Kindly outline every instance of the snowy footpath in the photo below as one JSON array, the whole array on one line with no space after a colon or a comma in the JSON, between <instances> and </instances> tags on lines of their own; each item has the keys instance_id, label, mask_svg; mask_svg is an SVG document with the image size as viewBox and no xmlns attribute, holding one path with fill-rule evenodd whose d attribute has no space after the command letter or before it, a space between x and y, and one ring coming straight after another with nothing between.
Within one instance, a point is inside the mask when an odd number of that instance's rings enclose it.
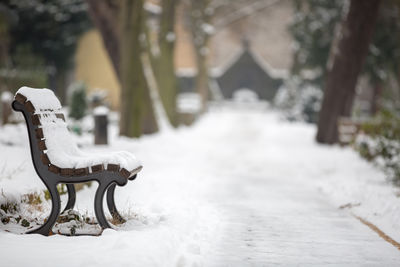
<instances>
[{"instance_id":1,"label":"snowy footpath","mask_svg":"<svg viewBox=\"0 0 400 267\"><path fill-rule=\"evenodd\" d=\"M20 235L9 225L0 225L0 266L239 266L379 266L400 266L400 251L355 217L360 217L372 223L396 241L400 241L400 191L386 182L383 174L348 148L321 146L314 143L315 127L310 125L280 121L278 115L267 109L224 108L212 110L191 127L145 137L135 140L113 137L110 147L83 146L89 151L126 150L133 152L143 162L144 168L137 179L116 191L117 204L122 214L129 218L127 223L105 231L101 236L86 236L70 237L58 235L47 237L36 235ZM0 204L11 199L17 199L28 192L41 192L45 189L33 169L28 148L26 130L22 125L0 129ZM76 209L81 213L93 216L92 203L96 185L79 190ZM45 218L50 208L48 202L38 216Z\"/></svg>"}]
</instances>

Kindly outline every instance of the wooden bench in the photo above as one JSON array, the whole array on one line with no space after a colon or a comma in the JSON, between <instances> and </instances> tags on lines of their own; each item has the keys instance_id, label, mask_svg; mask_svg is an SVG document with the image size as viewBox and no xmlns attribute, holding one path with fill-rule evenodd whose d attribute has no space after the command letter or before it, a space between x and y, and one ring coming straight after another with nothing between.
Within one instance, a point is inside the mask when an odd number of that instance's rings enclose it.
<instances>
[{"instance_id":1,"label":"wooden bench","mask_svg":"<svg viewBox=\"0 0 400 267\"><path fill-rule=\"evenodd\" d=\"M130 152L116 152L104 154L94 154L86 153L78 149L67 128L64 116L61 111L61 105L57 98L51 90L45 89L34 89L26 87L21 87L16 94L12 106L14 110L22 113L26 122L30 144L32 161L37 174L46 186L51 195L52 207L51 212L46 222L40 228L29 231L28 233L38 233L44 235L49 235L60 213L61 207L60 197L57 188L57 184L66 184L68 191L68 200L65 210L74 208L76 196L74 184L92 181L97 181L99 185L96 192L94 202L95 215L99 224L102 228L111 228L105 216L103 208L103 198L107 190L107 206L114 220L121 222L125 221L119 213L115 205L114 194L116 185L123 186L130 180L135 179L142 166Z\"/></svg>"}]
</instances>

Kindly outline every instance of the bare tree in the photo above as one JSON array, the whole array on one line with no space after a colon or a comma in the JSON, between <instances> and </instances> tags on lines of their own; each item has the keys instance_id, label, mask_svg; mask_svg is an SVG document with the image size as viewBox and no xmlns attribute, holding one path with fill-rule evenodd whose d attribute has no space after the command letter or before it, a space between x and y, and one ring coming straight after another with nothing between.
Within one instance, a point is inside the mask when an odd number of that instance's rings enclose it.
<instances>
[{"instance_id":1,"label":"bare tree","mask_svg":"<svg viewBox=\"0 0 400 267\"><path fill-rule=\"evenodd\" d=\"M154 114L154 111L143 69L141 57L142 49L140 41L140 36L142 32L144 14L143 4L143 0L123 0L121 8L121 43L120 47L121 59L121 101L120 134L131 137L137 137L143 134L156 132L158 128Z\"/></svg>"},{"instance_id":2,"label":"bare tree","mask_svg":"<svg viewBox=\"0 0 400 267\"><path fill-rule=\"evenodd\" d=\"M192 40L195 52L197 75L195 81L195 87L202 100L202 106L203 112L206 108L206 103L209 98L209 89L208 64L207 59L209 52L209 44L210 36L216 32L232 25L247 18L272 6L279 2L278 0L237 0L233 1L229 0L185 0L184 2L187 15L186 18L189 30L192 36Z\"/></svg>"},{"instance_id":3,"label":"bare tree","mask_svg":"<svg viewBox=\"0 0 400 267\"><path fill-rule=\"evenodd\" d=\"M319 116L318 131L316 138L317 142L321 143L332 144L338 142L338 136L337 121L340 116L349 116L351 113L355 92L356 82L366 57L378 15L380 0L351 0L349 10L342 23L341 33L335 37L338 39L333 42L330 58L328 61L328 70L322 106Z\"/></svg>"},{"instance_id":4,"label":"bare tree","mask_svg":"<svg viewBox=\"0 0 400 267\"><path fill-rule=\"evenodd\" d=\"M168 118L172 126L176 127L178 124L178 119L176 107L176 99L178 91L178 82L175 74L174 57L174 51L176 35L174 31L175 21L175 13L178 0L162 0L161 15L159 19L159 30L157 39L158 53L154 54L151 47L155 45L151 41L149 29L146 30L148 52L151 64L156 80L160 96L162 102Z\"/></svg>"},{"instance_id":5,"label":"bare tree","mask_svg":"<svg viewBox=\"0 0 400 267\"><path fill-rule=\"evenodd\" d=\"M106 0L102 1L88 0L90 13L94 23L101 33L104 44L113 64L114 69L120 81L121 87L120 116L120 134L131 137L137 137L143 134L156 132L158 128L155 117L147 83L144 75L143 66L141 59L142 48L139 40L143 29L143 0Z\"/></svg>"},{"instance_id":6,"label":"bare tree","mask_svg":"<svg viewBox=\"0 0 400 267\"><path fill-rule=\"evenodd\" d=\"M201 97L202 101L202 106L203 112L206 108L206 103L209 97L209 89L208 82L209 82L207 61L208 49L208 44L210 33L209 29L213 28L210 23L214 12L214 7L211 6L212 1L208 0L188 0L189 20L189 25L195 51L197 70L197 75L195 81L195 86L196 90Z\"/></svg>"}]
</instances>

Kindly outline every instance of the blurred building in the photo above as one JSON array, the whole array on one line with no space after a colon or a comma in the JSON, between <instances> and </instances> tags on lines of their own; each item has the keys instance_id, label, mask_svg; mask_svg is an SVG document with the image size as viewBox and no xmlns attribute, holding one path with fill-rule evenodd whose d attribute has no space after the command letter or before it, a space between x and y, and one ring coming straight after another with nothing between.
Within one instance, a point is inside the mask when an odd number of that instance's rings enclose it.
<instances>
[{"instance_id":1,"label":"blurred building","mask_svg":"<svg viewBox=\"0 0 400 267\"><path fill-rule=\"evenodd\" d=\"M119 107L119 99L120 85L111 63L110 59L103 45L101 37L97 30L90 30L81 37L78 43L75 59L75 79L77 80L84 81L87 85L90 93L98 91L107 91L107 99L114 110Z\"/></svg>"},{"instance_id":2,"label":"blurred building","mask_svg":"<svg viewBox=\"0 0 400 267\"><path fill-rule=\"evenodd\" d=\"M251 5L244 1L238 0L236 6L232 5L233 10L227 9L218 13L213 21L214 29L210 42L209 57L210 75L216 78L224 97L230 97L235 87L251 87L251 83L258 83L255 87L259 96L265 96L260 90L260 84L265 82L266 89L270 88L272 92L266 92L267 99L271 99L271 93L277 90L279 80L290 67L292 58L292 40L287 28L293 16L293 9L289 0L278 1L250 1ZM83 35L79 42L76 55L76 65L75 78L86 82L90 91L101 90L106 90L112 108L118 108L120 87L110 61L102 43L101 38L97 30L91 30ZM190 33L185 23L183 7L179 7L177 11L176 26L176 32L175 61L177 74L180 79L180 84L186 92L194 89L193 77L196 73L195 55ZM250 66L257 73L247 85L242 78L243 85L232 84L229 77L237 77L236 73L243 73L242 77L247 75L245 71ZM249 47L243 47L243 40L247 40ZM231 73L225 73L233 67L237 69Z\"/></svg>"},{"instance_id":3,"label":"blurred building","mask_svg":"<svg viewBox=\"0 0 400 267\"><path fill-rule=\"evenodd\" d=\"M249 90L256 94L257 98L269 101L273 101L275 95L279 88L283 83L283 79L286 75L280 71L273 70L258 54L256 54L251 50L246 41L245 40L241 51L238 55L226 69L219 69L213 73L212 79L215 79L218 88L224 99L232 99L235 93L240 90Z\"/></svg>"}]
</instances>

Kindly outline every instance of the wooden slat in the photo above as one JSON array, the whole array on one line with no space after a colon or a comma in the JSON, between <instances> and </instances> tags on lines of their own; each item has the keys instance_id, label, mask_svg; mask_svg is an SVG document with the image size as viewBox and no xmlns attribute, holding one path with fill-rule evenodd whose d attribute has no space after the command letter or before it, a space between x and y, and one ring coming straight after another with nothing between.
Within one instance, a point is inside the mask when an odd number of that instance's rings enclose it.
<instances>
[{"instance_id":1,"label":"wooden slat","mask_svg":"<svg viewBox=\"0 0 400 267\"><path fill-rule=\"evenodd\" d=\"M76 176L80 176L87 175L89 174L89 172L88 168L77 168L79 169L74 169L74 174L72 175Z\"/></svg>"},{"instance_id":2,"label":"wooden slat","mask_svg":"<svg viewBox=\"0 0 400 267\"><path fill-rule=\"evenodd\" d=\"M130 176L131 172L127 170L124 168L122 168L119 173L124 177L127 178L131 177Z\"/></svg>"},{"instance_id":3,"label":"wooden slat","mask_svg":"<svg viewBox=\"0 0 400 267\"><path fill-rule=\"evenodd\" d=\"M139 167L131 171L130 175L128 179L131 180L135 180L137 178L137 174L142 170L142 166L139 166Z\"/></svg>"},{"instance_id":4,"label":"wooden slat","mask_svg":"<svg viewBox=\"0 0 400 267\"><path fill-rule=\"evenodd\" d=\"M63 176L72 176L74 173L74 169L70 168L61 168L60 170L60 174Z\"/></svg>"},{"instance_id":5,"label":"wooden slat","mask_svg":"<svg viewBox=\"0 0 400 267\"><path fill-rule=\"evenodd\" d=\"M41 128L37 128L36 130L35 128L36 138L38 139L42 139L44 138L43 129Z\"/></svg>"},{"instance_id":6,"label":"wooden slat","mask_svg":"<svg viewBox=\"0 0 400 267\"><path fill-rule=\"evenodd\" d=\"M110 171L118 172L120 168L120 166L116 164L108 164L107 166L107 170Z\"/></svg>"},{"instance_id":7,"label":"wooden slat","mask_svg":"<svg viewBox=\"0 0 400 267\"><path fill-rule=\"evenodd\" d=\"M33 125L37 126L41 125L40 120L40 116L39 114L35 114L33 115L32 116L32 121Z\"/></svg>"},{"instance_id":8,"label":"wooden slat","mask_svg":"<svg viewBox=\"0 0 400 267\"><path fill-rule=\"evenodd\" d=\"M55 114L57 118L62 119L64 121L65 121L65 117L63 113L57 113Z\"/></svg>"},{"instance_id":9,"label":"wooden slat","mask_svg":"<svg viewBox=\"0 0 400 267\"><path fill-rule=\"evenodd\" d=\"M32 113L35 112L35 109L32 103L30 102L32 101L28 101L24 103L24 105L27 111Z\"/></svg>"},{"instance_id":10,"label":"wooden slat","mask_svg":"<svg viewBox=\"0 0 400 267\"><path fill-rule=\"evenodd\" d=\"M50 164L50 161L47 155L43 153L41 155L41 159L43 163L43 164L48 165Z\"/></svg>"},{"instance_id":11,"label":"wooden slat","mask_svg":"<svg viewBox=\"0 0 400 267\"><path fill-rule=\"evenodd\" d=\"M38 144L39 150L43 151L48 149L47 148L44 140L40 140L39 142L38 140Z\"/></svg>"},{"instance_id":12,"label":"wooden slat","mask_svg":"<svg viewBox=\"0 0 400 267\"><path fill-rule=\"evenodd\" d=\"M97 164L99 165L95 165L91 167L91 169L93 173L95 172L99 172L104 170L104 168L103 164Z\"/></svg>"},{"instance_id":13,"label":"wooden slat","mask_svg":"<svg viewBox=\"0 0 400 267\"><path fill-rule=\"evenodd\" d=\"M132 177L142 170L142 168L144 167L140 166L135 169L131 171L126 170L128 169L122 168L119 173L123 176L123 177L128 178Z\"/></svg>"},{"instance_id":14,"label":"wooden slat","mask_svg":"<svg viewBox=\"0 0 400 267\"><path fill-rule=\"evenodd\" d=\"M143 168L143 166L140 166L131 171L131 176L140 172Z\"/></svg>"},{"instance_id":15,"label":"wooden slat","mask_svg":"<svg viewBox=\"0 0 400 267\"><path fill-rule=\"evenodd\" d=\"M24 104L27 99L26 97L19 93L15 96L15 100L20 103L23 104Z\"/></svg>"},{"instance_id":16,"label":"wooden slat","mask_svg":"<svg viewBox=\"0 0 400 267\"><path fill-rule=\"evenodd\" d=\"M60 173L60 168L56 166L51 164L48 168L49 171L53 173L58 174Z\"/></svg>"}]
</instances>

